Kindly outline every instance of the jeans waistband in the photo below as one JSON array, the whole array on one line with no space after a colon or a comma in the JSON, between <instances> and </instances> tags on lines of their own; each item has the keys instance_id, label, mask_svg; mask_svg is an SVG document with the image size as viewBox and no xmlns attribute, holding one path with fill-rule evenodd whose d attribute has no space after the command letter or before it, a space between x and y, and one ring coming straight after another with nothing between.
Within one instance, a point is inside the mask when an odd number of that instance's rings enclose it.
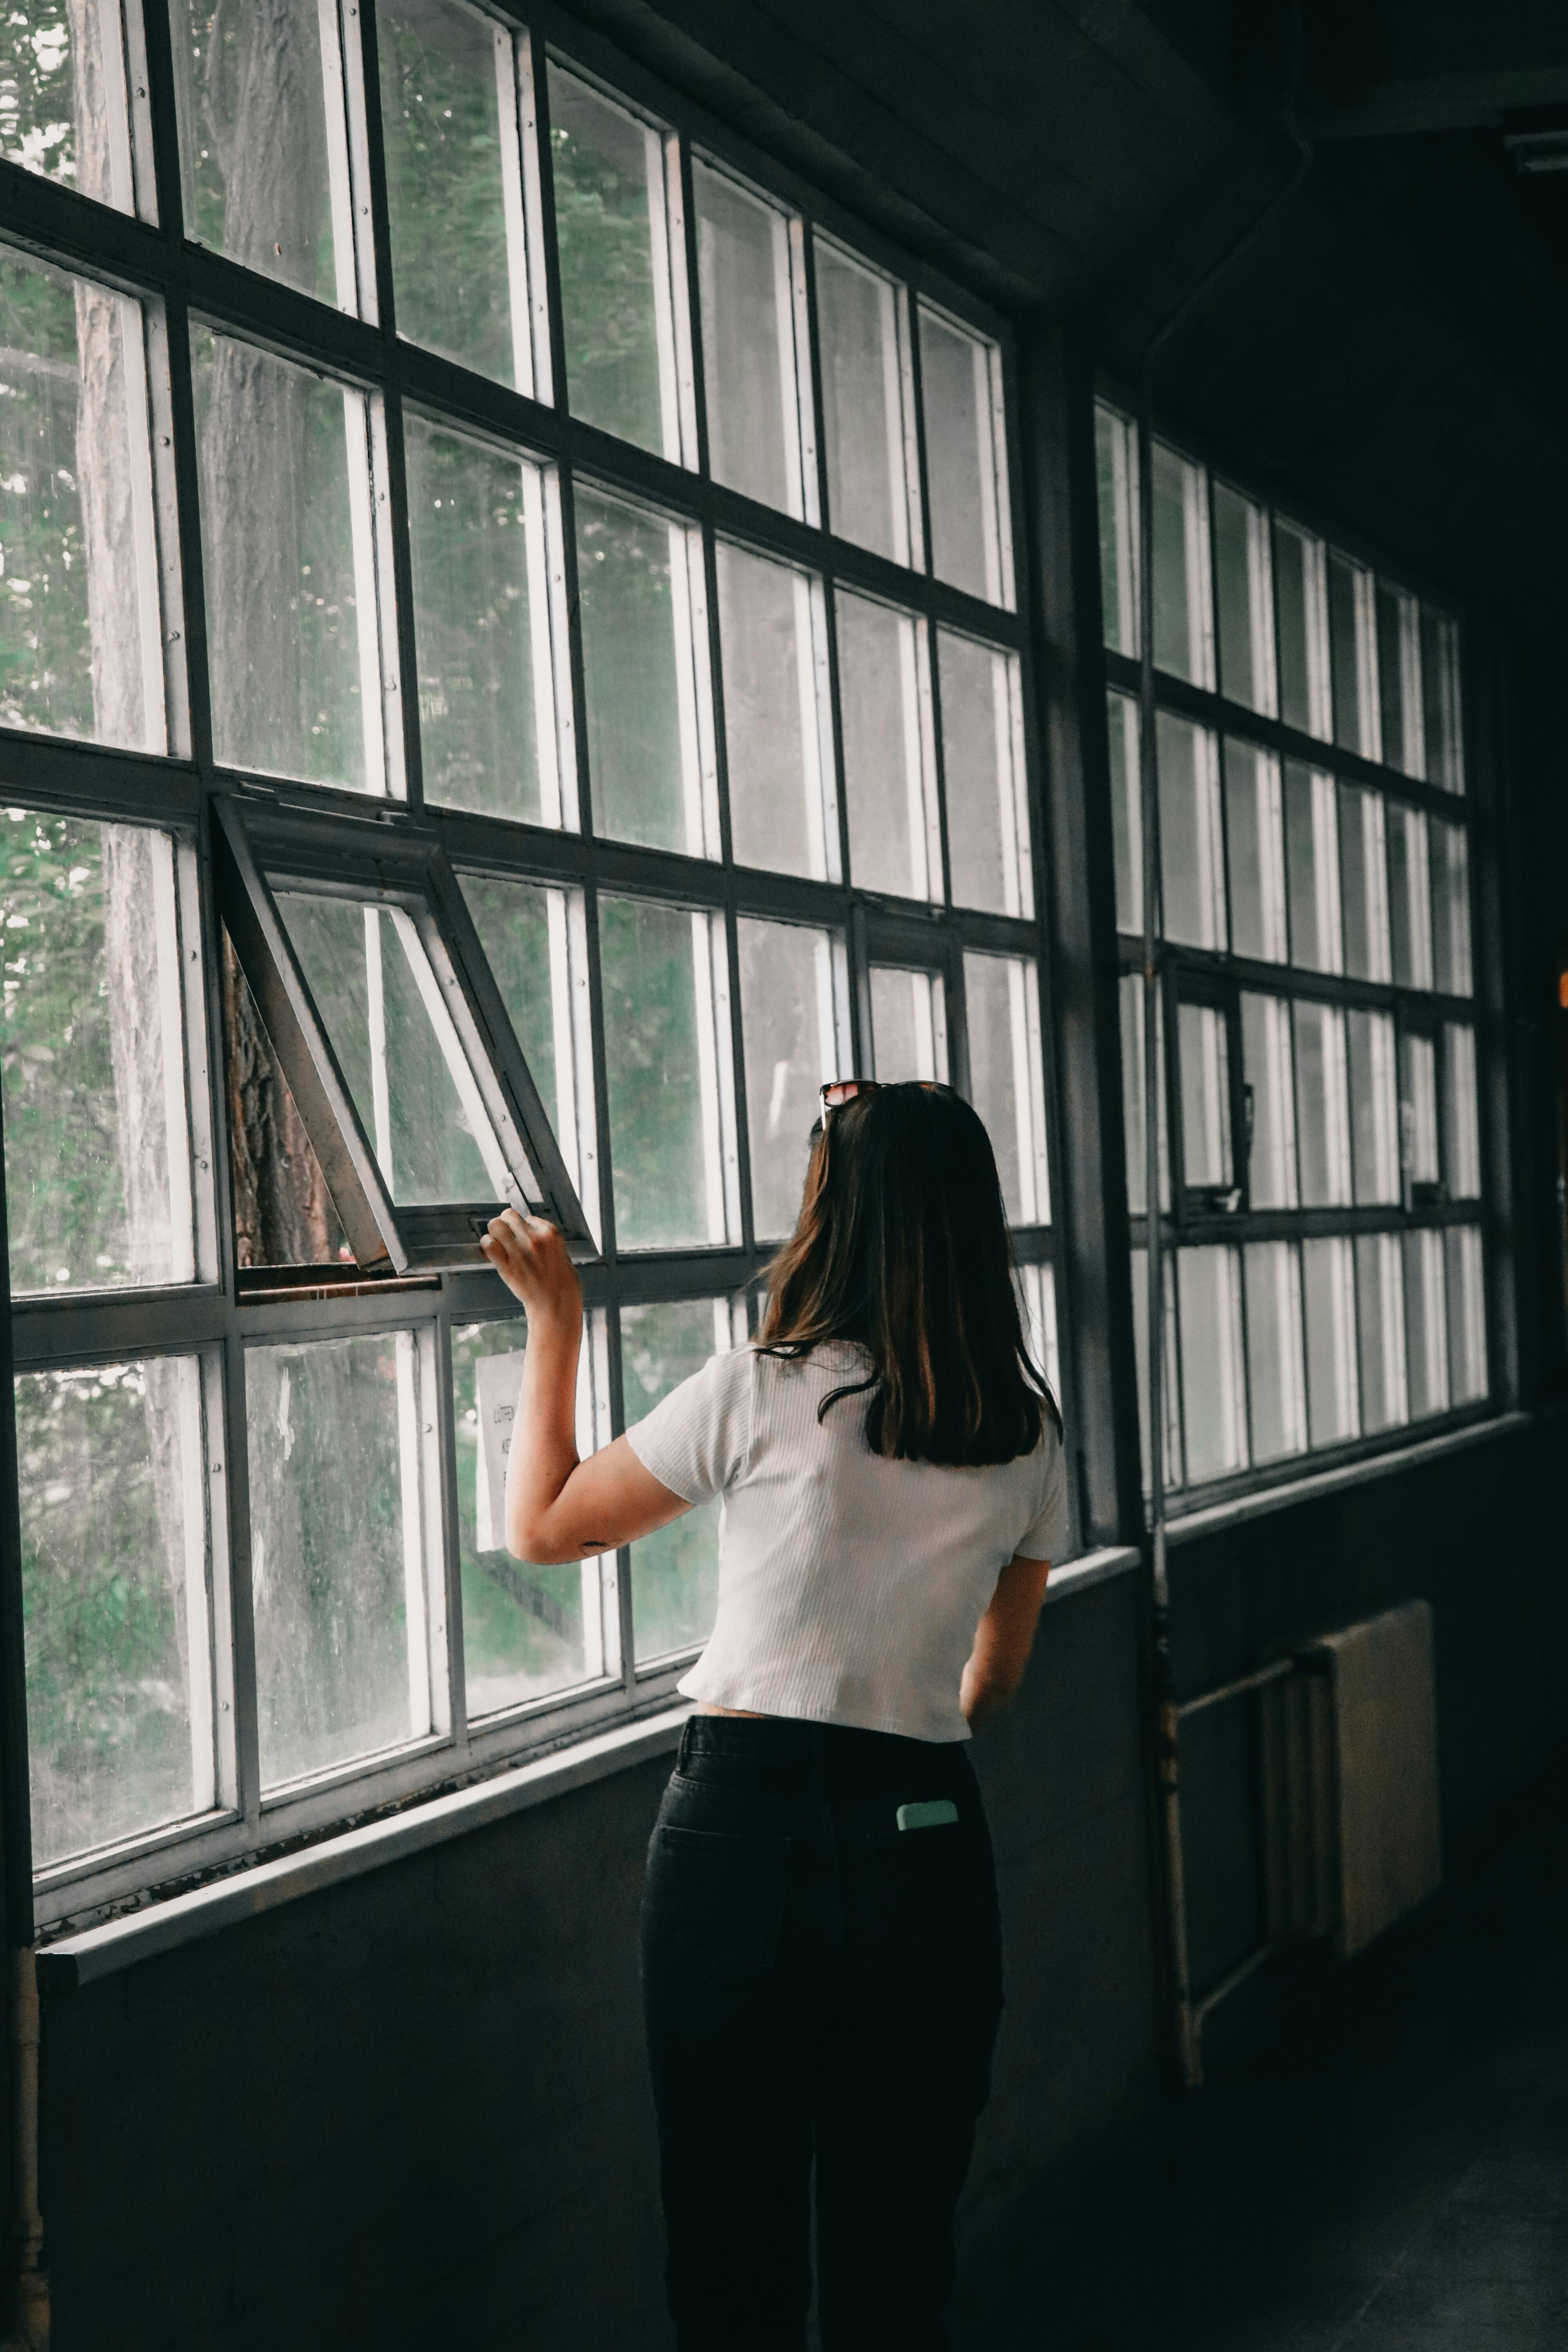
<instances>
[{"instance_id":1,"label":"jeans waistband","mask_svg":"<svg viewBox=\"0 0 1568 2352\"><path fill-rule=\"evenodd\" d=\"M796 1718L717 1717L693 1714L683 1727L677 1769L683 1776L743 1785L766 1780L769 1784L843 1792L896 1790L903 1795L973 1793L975 1787L967 1742L928 1742L895 1734Z\"/></svg>"}]
</instances>

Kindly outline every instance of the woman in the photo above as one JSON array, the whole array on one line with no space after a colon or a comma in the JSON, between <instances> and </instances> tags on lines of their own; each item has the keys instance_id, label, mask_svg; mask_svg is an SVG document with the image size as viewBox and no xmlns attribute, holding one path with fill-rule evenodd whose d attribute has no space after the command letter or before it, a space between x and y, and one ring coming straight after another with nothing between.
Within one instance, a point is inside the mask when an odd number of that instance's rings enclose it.
<instances>
[{"instance_id":1,"label":"woman","mask_svg":"<svg viewBox=\"0 0 1568 2352\"><path fill-rule=\"evenodd\" d=\"M573 1438L581 1291L554 1228L510 1212L490 1224L488 1255L529 1311L529 1339L507 1490L508 1543L532 1563L563 1562L636 1539L715 1495L722 1497L718 1613L710 1642L679 1687L696 1701L650 1845L643 1919L645 2000L668 2242L668 2290L682 2352L799 2352L805 2340L814 2161L820 2326L827 2352L922 2352L948 2342L941 2316L953 2284L952 2221L987 2084L1002 1997L994 1870L967 1738L1019 1688L1066 1514L1059 1416L1023 1340L995 1163L981 1120L946 1087L845 1081L825 1089L799 1224L773 1266L761 1339L712 1360L629 1433L584 1464Z\"/></svg>"}]
</instances>

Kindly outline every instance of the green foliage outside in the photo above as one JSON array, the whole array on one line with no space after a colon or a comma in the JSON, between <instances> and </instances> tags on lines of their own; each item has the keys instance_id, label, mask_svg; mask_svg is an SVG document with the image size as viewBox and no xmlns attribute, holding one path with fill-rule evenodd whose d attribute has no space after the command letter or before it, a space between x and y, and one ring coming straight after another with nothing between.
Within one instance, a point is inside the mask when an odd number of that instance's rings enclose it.
<instances>
[{"instance_id":1,"label":"green foliage outside","mask_svg":"<svg viewBox=\"0 0 1568 2352\"><path fill-rule=\"evenodd\" d=\"M44 5L8 5L0 18L0 152L5 160L68 185L77 180L77 143L74 116L74 69L66 10L54 0L44 0Z\"/></svg>"},{"instance_id":2,"label":"green foliage outside","mask_svg":"<svg viewBox=\"0 0 1568 2352\"><path fill-rule=\"evenodd\" d=\"M552 64L549 73L552 175L570 409L585 420L655 452L663 452L664 438L648 196L649 148L656 137L564 70Z\"/></svg>"},{"instance_id":3,"label":"green foliage outside","mask_svg":"<svg viewBox=\"0 0 1568 2352\"><path fill-rule=\"evenodd\" d=\"M707 1239L702 1111L700 1084L691 917L682 909L606 897L600 901L599 920L607 1080L617 1240L622 1248L679 1245Z\"/></svg>"},{"instance_id":4,"label":"green foliage outside","mask_svg":"<svg viewBox=\"0 0 1568 2352\"><path fill-rule=\"evenodd\" d=\"M78 359L76 305L68 275L16 255L0 254L0 724L41 729L68 736L91 737L94 730L87 571L77 467Z\"/></svg>"}]
</instances>

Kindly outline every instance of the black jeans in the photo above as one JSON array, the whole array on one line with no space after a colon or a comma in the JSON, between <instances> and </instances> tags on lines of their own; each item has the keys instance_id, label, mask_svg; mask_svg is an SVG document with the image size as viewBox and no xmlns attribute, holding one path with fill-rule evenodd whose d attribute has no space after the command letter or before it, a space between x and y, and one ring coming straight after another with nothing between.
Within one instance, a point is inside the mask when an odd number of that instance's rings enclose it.
<instances>
[{"instance_id":1,"label":"black jeans","mask_svg":"<svg viewBox=\"0 0 1568 2352\"><path fill-rule=\"evenodd\" d=\"M933 2352L949 2343L942 2315L953 2282L952 2218L985 2096L1001 2005L999 1926L990 1840L966 1748L802 1721L692 1717L650 1843L643 1915L643 1984L668 2248L667 2285L681 2352L801 2352L810 2296L810 2177L815 2158L820 2326L826 2352ZM948 1798L958 1822L899 1830L900 1804Z\"/></svg>"}]
</instances>

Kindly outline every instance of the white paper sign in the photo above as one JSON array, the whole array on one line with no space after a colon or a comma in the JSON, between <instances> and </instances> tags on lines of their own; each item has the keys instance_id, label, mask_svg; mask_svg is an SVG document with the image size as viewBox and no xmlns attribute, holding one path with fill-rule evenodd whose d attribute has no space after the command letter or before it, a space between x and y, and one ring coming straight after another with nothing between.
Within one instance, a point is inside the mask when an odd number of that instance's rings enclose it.
<instances>
[{"instance_id":1,"label":"white paper sign","mask_svg":"<svg viewBox=\"0 0 1568 2352\"><path fill-rule=\"evenodd\" d=\"M476 1368L479 1440L477 1465L476 1545L479 1552L505 1549L505 1486L508 1459L524 1360L523 1351L479 1358Z\"/></svg>"}]
</instances>

